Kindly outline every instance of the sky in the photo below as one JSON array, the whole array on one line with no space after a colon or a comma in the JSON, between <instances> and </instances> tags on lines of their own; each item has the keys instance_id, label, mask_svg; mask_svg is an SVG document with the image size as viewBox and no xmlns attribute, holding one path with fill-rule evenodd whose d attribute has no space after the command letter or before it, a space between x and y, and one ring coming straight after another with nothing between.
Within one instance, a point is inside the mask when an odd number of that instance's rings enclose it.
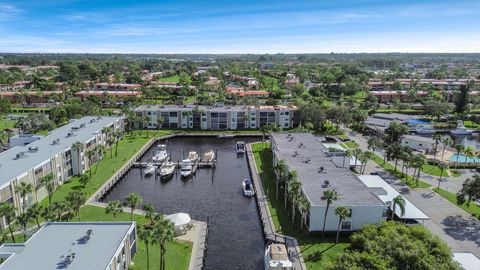
<instances>
[{"instance_id":1,"label":"sky","mask_svg":"<svg viewBox=\"0 0 480 270\"><path fill-rule=\"evenodd\" d=\"M138 0L132 1L118 0L114 1L36 0L0 0L0 52L105 53L322 53L385 52L480 52L480 0L402 0L344 0L288 1L284 0L268 1L257 0L227 1L171 1L167 0L155 1Z\"/></svg>"}]
</instances>

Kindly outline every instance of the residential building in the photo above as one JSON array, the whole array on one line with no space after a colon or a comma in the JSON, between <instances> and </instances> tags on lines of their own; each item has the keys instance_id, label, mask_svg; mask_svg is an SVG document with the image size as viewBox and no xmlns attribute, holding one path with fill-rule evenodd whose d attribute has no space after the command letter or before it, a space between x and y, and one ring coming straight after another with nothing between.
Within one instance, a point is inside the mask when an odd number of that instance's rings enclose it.
<instances>
[{"instance_id":1,"label":"residential building","mask_svg":"<svg viewBox=\"0 0 480 270\"><path fill-rule=\"evenodd\" d=\"M299 78L294 75L295 74L289 73L288 72L287 77L285 84L287 88L293 87L299 84L300 82Z\"/></svg>"},{"instance_id":2,"label":"residential building","mask_svg":"<svg viewBox=\"0 0 480 270\"><path fill-rule=\"evenodd\" d=\"M397 99L401 102L403 102L407 101L409 97L409 93L408 92L403 90L401 91L388 91L382 90L384 91L370 91L370 93L378 99L378 102L383 103L390 103ZM415 93L415 97L425 97L429 94L428 93L424 91L418 91Z\"/></svg>"},{"instance_id":3,"label":"residential building","mask_svg":"<svg viewBox=\"0 0 480 270\"><path fill-rule=\"evenodd\" d=\"M141 95L143 93L140 91L98 91L93 90L89 91L80 91L73 94L77 97L83 97L96 96L100 97L107 96L112 96L120 98L125 97L136 97Z\"/></svg>"},{"instance_id":4,"label":"residential building","mask_svg":"<svg viewBox=\"0 0 480 270\"><path fill-rule=\"evenodd\" d=\"M294 126L293 117L297 108L294 106L185 106L163 105L142 105L133 111L139 116L147 116L150 120L144 123L144 128L157 129L159 120L163 120L161 128L202 129L206 130L251 129L256 129L262 126L270 124L276 124L283 128L291 128ZM135 123L138 128L140 123Z\"/></svg>"},{"instance_id":5,"label":"residential building","mask_svg":"<svg viewBox=\"0 0 480 270\"><path fill-rule=\"evenodd\" d=\"M0 202L9 202L19 209L25 208L35 202L40 201L48 195L45 186L41 185L40 178L53 173L55 186L57 187L65 182L73 175L79 175L85 172L95 161L89 162L86 152L95 148L96 145L106 145L107 135L102 133L102 128L109 127L114 131L123 130L123 117L98 117L88 116L86 117L72 121L68 124L50 132L48 135L25 146L16 146L0 153ZM30 183L34 189L33 194L28 194L26 198L21 198L14 188L21 182ZM73 145L78 142L82 149L76 149ZM0 223L5 224L5 220L0 220Z\"/></svg>"},{"instance_id":6,"label":"residential building","mask_svg":"<svg viewBox=\"0 0 480 270\"><path fill-rule=\"evenodd\" d=\"M109 270L128 270L137 249L137 242L135 222L48 222L35 233L25 243L7 244L0 245L0 258L5 259L0 265L0 270L50 269L59 269L82 270L90 269Z\"/></svg>"},{"instance_id":7,"label":"residential building","mask_svg":"<svg viewBox=\"0 0 480 270\"><path fill-rule=\"evenodd\" d=\"M143 86L139 84L135 84L119 83L118 84L112 83L98 83L94 85L94 90L107 90L112 91L137 90L141 88Z\"/></svg>"},{"instance_id":8,"label":"residential building","mask_svg":"<svg viewBox=\"0 0 480 270\"><path fill-rule=\"evenodd\" d=\"M10 102L15 103L25 103L29 104L36 103L47 103L51 99L52 95L62 95L64 91L31 91L17 92L19 91L14 92L8 91L10 92L0 92L0 98L4 98L9 100Z\"/></svg>"},{"instance_id":9,"label":"residential building","mask_svg":"<svg viewBox=\"0 0 480 270\"><path fill-rule=\"evenodd\" d=\"M335 208L341 206L346 207L350 212L349 216L343 220L340 227L341 231L352 231L359 230L364 224L377 224L387 219L387 205L369 188L350 170L350 162L342 162L334 161L327 148L312 133L272 133L271 138L271 147L273 154L273 166L280 160L284 160L290 172L295 170L302 185L302 193L310 203L311 207L307 217L307 226L309 231L322 231L327 203L323 198L325 190L334 190L339 194L338 199L331 202L327 217L325 231L337 231L338 218L335 214Z\"/></svg>"},{"instance_id":10,"label":"residential building","mask_svg":"<svg viewBox=\"0 0 480 270\"><path fill-rule=\"evenodd\" d=\"M432 138L412 135L404 135L401 140L401 144L405 146L407 146L414 150L427 152L428 153L433 151L435 147L435 142Z\"/></svg>"}]
</instances>

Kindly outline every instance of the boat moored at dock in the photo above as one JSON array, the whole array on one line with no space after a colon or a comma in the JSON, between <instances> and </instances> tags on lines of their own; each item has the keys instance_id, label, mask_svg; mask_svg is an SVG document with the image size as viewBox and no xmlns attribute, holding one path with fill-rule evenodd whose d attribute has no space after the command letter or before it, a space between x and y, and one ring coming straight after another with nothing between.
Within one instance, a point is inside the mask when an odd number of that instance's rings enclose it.
<instances>
[{"instance_id":1,"label":"boat moored at dock","mask_svg":"<svg viewBox=\"0 0 480 270\"><path fill-rule=\"evenodd\" d=\"M286 246L283 244L273 243L268 245L265 251L264 260L265 266L265 270L293 270L293 265L289 258Z\"/></svg>"},{"instance_id":2,"label":"boat moored at dock","mask_svg":"<svg viewBox=\"0 0 480 270\"><path fill-rule=\"evenodd\" d=\"M241 141L239 141L236 143L235 150L237 154L244 154L245 152L245 142Z\"/></svg>"},{"instance_id":3,"label":"boat moored at dock","mask_svg":"<svg viewBox=\"0 0 480 270\"><path fill-rule=\"evenodd\" d=\"M157 147L156 152L152 159L153 162L157 164L161 164L167 160L168 159L168 155L167 151L166 146L165 144L158 144Z\"/></svg>"},{"instance_id":4,"label":"boat moored at dock","mask_svg":"<svg viewBox=\"0 0 480 270\"><path fill-rule=\"evenodd\" d=\"M211 151L206 152L203 157L202 162L209 163L213 162L215 159L215 152L213 150L209 150Z\"/></svg>"},{"instance_id":5,"label":"boat moored at dock","mask_svg":"<svg viewBox=\"0 0 480 270\"><path fill-rule=\"evenodd\" d=\"M154 174L156 169L155 165L152 163L147 163L147 164L144 170L144 175L146 176Z\"/></svg>"},{"instance_id":6,"label":"boat moored at dock","mask_svg":"<svg viewBox=\"0 0 480 270\"><path fill-rule=\"evenodd\" d=\"M180 164L180 172L181 176L185 178L191 176L193 172L193 167L192 163L190 159L184 159L186 160L182 160Z\"/></svg>"},{"instance_id":7,"label":"boat moored at dock","mask_svg":"<svg viewBox=\"0 0 480 270\"><path fill-rule=\"evenodd\" d=\"M244 179L242 183L243 188L243 192L246 197L250 197L254 196L255 192L254 189L253 184L250 179Z\"/></svg>"},{"instance_id":8,"label":"boat moored at dock","mask_svg":"<svg viewBox=\"0 0 480 270\"><path fill-rule=\"evenodd\" d=\"M158 173L160 176L161 177L167 177L173 175L177 166L176 164L170 161L167 161L162 164L158 172Z\"/></svg>"}]
</instances>

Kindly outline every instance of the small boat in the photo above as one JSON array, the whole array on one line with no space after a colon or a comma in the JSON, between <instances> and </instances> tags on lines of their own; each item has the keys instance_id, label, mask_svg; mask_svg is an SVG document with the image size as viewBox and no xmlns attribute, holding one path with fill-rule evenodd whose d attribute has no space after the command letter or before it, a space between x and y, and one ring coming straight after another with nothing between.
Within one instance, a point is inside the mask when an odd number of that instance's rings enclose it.
<instances>
[{"instance_id":1,"label":"small boat","mask_svg":"<svg viewBox=\"0 0 480 270\"><path fill-rule=\"evenodd\" d=\"M265 251L264 260L265 270L293 270L293 265L289 258L286 246L283 244L273 243L268 245Z\"/></svg>"},{"instance_id":2,"label":"small boat","mask_svg":"<svg viewBox=\"0 0 480 270\"><path fill-rule=\"evenodd\" d=\"M236 136L233 134L221 134L217 136L219 137L217 138L233 138Z\"/></svg>"},{"instance_id":3,"label":"small boat","mask_svg":"<svg viewBox=\"0 0 480 270\"><path fill-rule=\"evenodd\" d=\"M203 161L209 163L213 162L215 158L215 154L213 150L211 150L209 151L204 154Z\"/></svg>"},{"instance_id":4,"label":"small boat","mask_svg":"<svg viewBox=\"0 0 480 270\"><path fill-rule=\"evenodd\" d=\"M255 193L251 180L247 179L245 179L242 184L243 186L243 192L245 196L250 197L254 195Z\"/></svg>"},{"instance_id":5,"label":"small boat","mask_svg":"<svg viewBox=\"0 0 480 270\"><path fill-rule=\"evenodd\" d=\"M186 160L182 160L182 161L180 164L180 173L182 177L188 177L192 174L193 170L192 163L189 159L184 159Z\"/></svg>"},{"instance_id":6,"label":"small boat","mask_svg":"<svg viewBox=\"0 0 480 270\"><path fill-rule=\"evenodd\" d=\"M154 174L154 173L156 169L156 168L153 163L147 163L147 164L143 171L145 176Z\"/></svg>"},{"instance_id":7,"label":"small boat","mask_svg":"<svg viewBox=\"0 0 480 270\"><path fill-rule=\"evenodd\" d=\"M161 166L159 172L158 170L158 174L162 177L165 177L173 175L174 172L176 167L176 164L170 161L166 162L164 162Z\"/></svg>"},{"instance_id":8,"label":"small boat","mask_svg":"<svg viewBox=\"0 0 480 270\"><path fill-rule=\"evenodd\" d=\"M155 154L152 159L154 163L160 164L164 162L168 159L168 155L165 144L159 144L158 146L157 144L157 149Z\"/></svg>"},{"instance_id":9,"label":"small boat","mask_svg":"<svg viewBox=\"0 0 480 270\"><path fill-rule=\"evenodd\" d=\"M457 121L457 125L456 129L450 131L451 134L454 135L471 135L473 132L473 130L470 130L464 127L464 125L462 121Z\"/></svg>"},{"instance_id":10,"label":"small boat","mask_svg":"<svg viewBox=\"0 0 480 270\"><path fill-rule=\"evenodd\" d=\"M244 154L245 152L245 142L241 141L238 141L236 144L236 153L239 154Z\"/></svg>"},{"instance_id":11,"label":"small boat","mask_svg":"<svg viewBox=\"0 0 480 270\"><path fill-rule=\"evenodd\" d=\"M197 162L199 157L197 153L197 152L194 151L190 151L188 155L188 158L187 158L191 163L195 163Z\"/></svg>"}]
</instances>

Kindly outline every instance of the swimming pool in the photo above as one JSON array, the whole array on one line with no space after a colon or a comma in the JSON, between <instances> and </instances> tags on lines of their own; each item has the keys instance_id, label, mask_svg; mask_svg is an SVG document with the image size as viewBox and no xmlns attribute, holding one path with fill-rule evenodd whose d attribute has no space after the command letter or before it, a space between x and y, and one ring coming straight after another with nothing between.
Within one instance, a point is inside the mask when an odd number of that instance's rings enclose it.
<instances>
[{"instance_id":1,"label":"swimming pool","mask_svg":"<svg viewBox=\"0 0 480 270\"><path fill-rule=\"evenodd\" d=\"M471 158L467 157L463 154L460 154L458 157L458 161L459 163L463 163L468 162L466 163L476 162L480 162L480 158ZM451 161L457 162L457 154L453 154L449 159Z\"/></svg>"}]
</instances>

